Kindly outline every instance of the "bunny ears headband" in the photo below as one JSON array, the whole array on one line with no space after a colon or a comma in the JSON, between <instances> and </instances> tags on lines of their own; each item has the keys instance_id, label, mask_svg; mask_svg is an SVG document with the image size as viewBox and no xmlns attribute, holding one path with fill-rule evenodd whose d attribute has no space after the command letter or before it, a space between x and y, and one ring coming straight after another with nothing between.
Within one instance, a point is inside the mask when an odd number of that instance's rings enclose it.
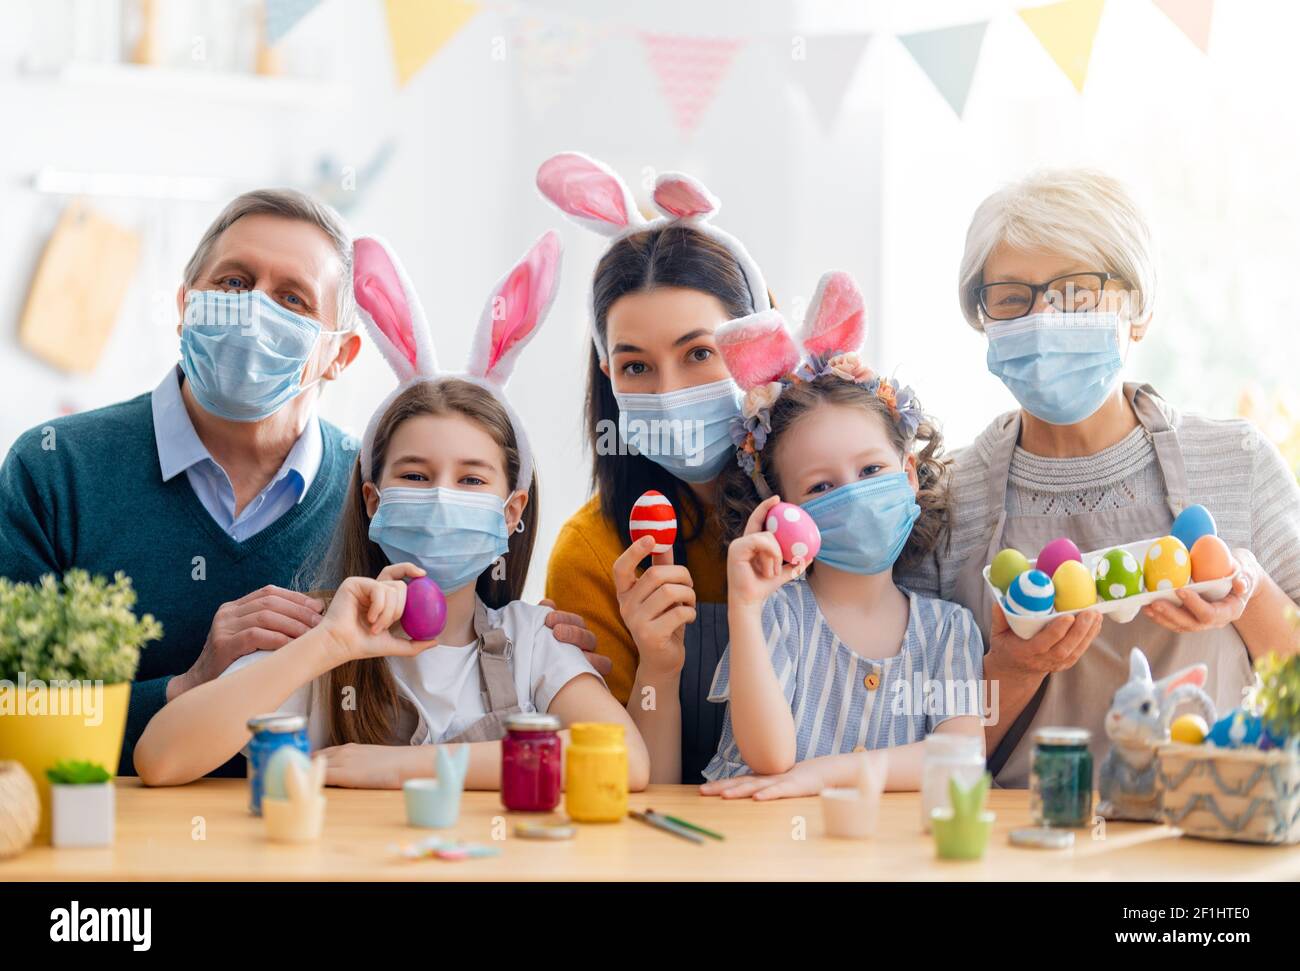
<instances>
[{"instance_id":1,"label":"bunny ears headband","mask_svg":"<svg viewBox=\"0 0 1300 971\"><path fill-rule=\"evenodd\" d=\"M557 233L547 231L493 288L479 320L464 373L444 372L439 368L428 323L412 285L391 247L378 237L360 237L353 242L353 283L358 313L398 380L398 385L380 404L367 425L361 447L361 469L364 481L373 481L372 454L377 423L399 394L416 383L457 378L484 387L503 405L516 434L520 456L516 490L527 491L532 480L535 460L523 425L503 393L521 350L536 335L549 311L557 291L562 249Z\"/></svg>"},{"instance_id":2,"label":"bunny ears headband","mask_svg":"<svg viewBox=\"0 0 1300 971\"><path fill-rule=\"evenodd\" d=\"M732 430L739 465L749 474L762 498L772 494L762 472L760 455L770 431L770 410L786 387L830 375L861 385L885 403L907 441L913 438L923 417L912 390L889 378L877 377L858 355L866 335L864 299L852 278L843 271L830 271L819 280L799 337L801 352L779 311L771 308L724 324L715 331L716 344L736 384L745 392L741 415L736 418Z\"/></svg>"},{"instance_id":3,"label":"bunny ears headband","mask_svg":"<svg viewBox=\"0 0 1300 971\"><path fill-rule=\"evenodd\" d=\"M652 199L662 216L649 220L642 216L626 183L606 165L579 153L565 152L547 159L539 168L536 179L540 193L574 222L609 239L609 248L625 236L679 222L715 240L727 249L737 261L748 284L753 310L757 313L770 309L767 286L758 266L739 240L709 222L720 208L720 202L706 187L690 176L674 172L664 173L656 177ZM594 302L591 307L592 336L600 361L607 362L607 349L595 330Z\"/></svg>"}]
</instances>

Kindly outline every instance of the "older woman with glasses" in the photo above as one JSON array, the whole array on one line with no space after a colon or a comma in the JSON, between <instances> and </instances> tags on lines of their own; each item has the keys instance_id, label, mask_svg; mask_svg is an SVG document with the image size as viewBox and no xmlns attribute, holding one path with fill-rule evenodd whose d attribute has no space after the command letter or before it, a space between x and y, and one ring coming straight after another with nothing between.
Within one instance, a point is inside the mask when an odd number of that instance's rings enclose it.
<instances>
[{"instance_id":1,"label":"older woman with glasses","mask_svg":"<svg viewBox=\"0 0 1300 971\"><path fill-rule=\"evenodd\" d=\"M1300 597L1300 490L1277 450L1246 421L1210 419L1178 412L1146 384L1120 382L1128 350L1148 333L1156 294L1149 228L1120 183L1095 171L1065 170L1035 175L989 196L978 208L969 227L959 278L959 300L968 323L988 338L987 364L1016 397L1021 409L998 418L956 459L949 544L900 583L966 605L979 619L988 645L985 667L992 716L985 730L991 766L1000 785L1025 786L1036 729L1053 724L1089 728L1095 757L1108 748L1102 722L1113 693L1128 678L1128 652L1136 644L1145 651L1156 679L1195 662L1208 666L1207 689L1222 712L1237 706L1252 679L1251 660L1271 650L1296 650L1285 613ZM1126 626L1091 611L1056 619L1027 641L1014 635L980 571L1002 548L1013 547L1032 557L1049 541L1065 535L1086 551L1169 534L1176 513L1196 502L1209 508L1238 566L1230 595L1214 604L1187 590L1178 590L1179 603L1157 602Z\"/></svg>"}]
</instances>

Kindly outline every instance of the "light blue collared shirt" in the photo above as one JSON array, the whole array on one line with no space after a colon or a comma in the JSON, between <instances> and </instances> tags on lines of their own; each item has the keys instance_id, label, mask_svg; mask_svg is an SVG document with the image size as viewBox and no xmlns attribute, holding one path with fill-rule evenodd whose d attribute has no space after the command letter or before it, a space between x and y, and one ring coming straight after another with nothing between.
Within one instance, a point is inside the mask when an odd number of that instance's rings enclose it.
<instances>
[{"instance_id":1,"label":"light blue collared shirt","mask_svg":"<svg viewBox=\"0 0 1300 971\"><path fill-rule=\"evenodd\" d=\"M181 391L181 371L178 365L172 369L154 391L151 398L155 435L163 481L169 481L183 471L200 502L218 525L234 540L242 542L275 522L302 499L310 487L320 467L323 447L319 421L314 412L271 482L236 516L234 490L226 472L211 456L197 434L185 406Z\"/></svg>"}]
</instances>

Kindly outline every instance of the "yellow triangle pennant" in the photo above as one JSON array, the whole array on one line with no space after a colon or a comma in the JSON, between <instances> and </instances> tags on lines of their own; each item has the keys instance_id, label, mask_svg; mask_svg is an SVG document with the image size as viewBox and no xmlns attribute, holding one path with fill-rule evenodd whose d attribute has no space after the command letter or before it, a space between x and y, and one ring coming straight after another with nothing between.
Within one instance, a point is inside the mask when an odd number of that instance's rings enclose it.
<instances>
[{"instance_id":1,"label":"yellow triangle pennant","mask_svg":"<svg viewBox=\"0 0 1300 971\"><path fill-rule=\"evenodd\" d=\"M1042 6L1020 9L1019 14L1043 46L1081 94L1084 86L1094 40L1099 26L1104 0L1062 0Z\"/></svg>"},{"instance_id":2,"label":"yellow triangle pennant","mask_svg":"<svg viewBox=\"0 0 1300 971\"><path fill-rule=\"evenodd\" d=\"M479 10L479 4L466 0L385 0L386 15L395 66L400 84L405 85Z\"/></svg>"}]
</instances>

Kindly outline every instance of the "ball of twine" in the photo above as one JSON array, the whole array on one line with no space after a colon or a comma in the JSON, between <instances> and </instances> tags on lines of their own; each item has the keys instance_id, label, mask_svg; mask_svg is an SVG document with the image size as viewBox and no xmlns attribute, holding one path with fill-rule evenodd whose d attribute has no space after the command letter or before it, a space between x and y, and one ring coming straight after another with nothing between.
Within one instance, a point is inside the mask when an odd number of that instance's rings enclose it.
<instances>
[{"instance_id":1,"label":"ball of twine","mask_svg":"<svg viewBox=\"0 0 1300 971\"><path fill-rule=\"evenodd\" d=\"M0 761L0 858L16 855L30 844L39 824L40 816L40 801L34 782L22 764L15 761Z\"/></svg>"}]
</instances>

